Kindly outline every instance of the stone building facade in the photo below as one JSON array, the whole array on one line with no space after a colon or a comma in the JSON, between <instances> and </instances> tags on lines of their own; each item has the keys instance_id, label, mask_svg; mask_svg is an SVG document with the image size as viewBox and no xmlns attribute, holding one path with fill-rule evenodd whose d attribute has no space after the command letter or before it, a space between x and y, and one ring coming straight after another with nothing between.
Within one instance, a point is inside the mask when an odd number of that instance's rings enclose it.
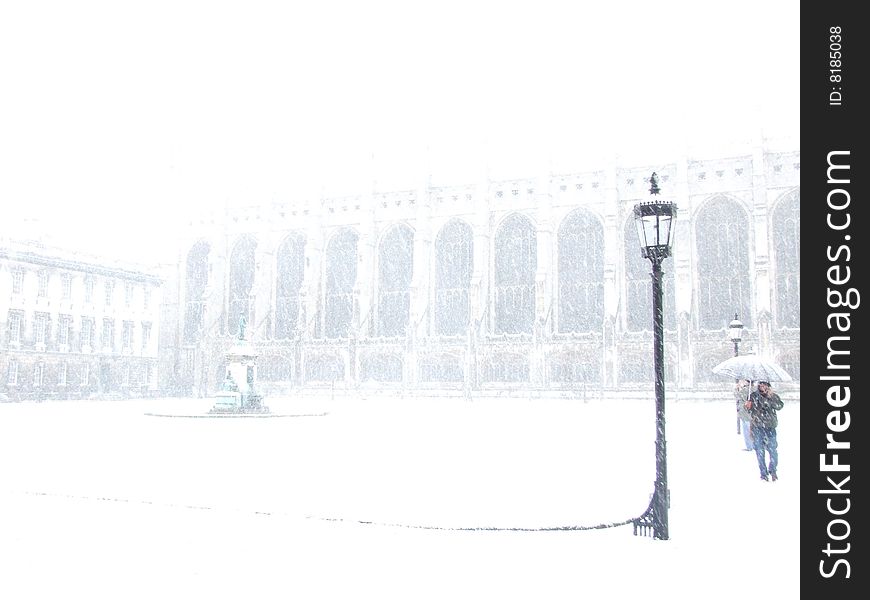
<instances>
[{"instance_id":1,"label":"stone building facade","mask_svg":"<svg viewBox=\"0 0 870 600\"><path fill-rule=\"evenodd\" d=\"M286 393L303 387L380 388L481 391L506 389L593 391L650 389L653 381L650 265L640 254L632 212L636 203L650 200L648 179L655 170L663 193L656 198L674 201L679 207L672 257L664 262L665 371L669 390L720 390L724 381L709 370L733 353L727 326L736 314L746 326L740 353L761 352L779 361L797 380L779 389L798 389L800 373L800 151L770 151L758 144L732 156L631 167L614 165L602 170L437 188L424 181L417 189L367 193L352 197L310 198L218 211L190 224L190 237L182 242L176 280L167 286L167 379L187 395L213 392L223 368L222 359L244 313L250 338L260 353L260 380L268 393Z\"/></svg>"},{"instance_id":2,"label":"stone building facade","mask_svg":"<svg viewBox=\"0 0 870 600\"><path fill-rule=\"evenodd\" d=\"M3 373L0 389L8 400L36 400L123 396L144 396L158 393L158 344L162 280L152 273L119 264L108 259L87 258L66 249L52 248L36 242L0 240L0 363Z\"/></svg>"}]
</instances>

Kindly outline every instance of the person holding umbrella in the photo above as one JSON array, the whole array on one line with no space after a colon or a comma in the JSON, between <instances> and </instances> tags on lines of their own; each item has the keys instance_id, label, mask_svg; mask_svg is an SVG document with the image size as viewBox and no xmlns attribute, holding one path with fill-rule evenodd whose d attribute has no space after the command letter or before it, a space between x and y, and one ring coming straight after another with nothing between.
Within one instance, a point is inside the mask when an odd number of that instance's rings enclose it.
<instances>
[{"instance_id":1,"label":"person holding umbrella","mask_svg":"<svg viewBox=\"0 0 870 600\"><path fill-rule=\"evenodd\" d=\"M778 424L777 411L783 408L784 404L778 395L772 391L769 381L761 381L757 382L757 389L750 394L745 406L750 416L750 428L760 472L760 478L765 481L778 479L777 471L778 459L776 428ZM770 456L768 462L766 453Z\"/></svg>"}]
</instances>

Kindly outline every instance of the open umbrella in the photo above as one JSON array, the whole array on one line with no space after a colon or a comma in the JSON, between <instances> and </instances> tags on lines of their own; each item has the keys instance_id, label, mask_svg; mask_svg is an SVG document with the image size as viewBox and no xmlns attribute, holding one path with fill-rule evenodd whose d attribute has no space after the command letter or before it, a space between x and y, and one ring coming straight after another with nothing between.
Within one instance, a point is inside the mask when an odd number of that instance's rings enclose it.
<instances>
[{"instance_id":1,"label":"open umbrella","mask_svg":"<svg viewBox=\"0 0 870 600\"><path fill-rule=\"evenodd\" d=\"M752 381L775 381L779 382L792 381L792 377L780 366L773 361L757 355L748 354L732 357L718 364L711 369L713 373L738 379L746 379Z\"/></svg>"}]
</instances>

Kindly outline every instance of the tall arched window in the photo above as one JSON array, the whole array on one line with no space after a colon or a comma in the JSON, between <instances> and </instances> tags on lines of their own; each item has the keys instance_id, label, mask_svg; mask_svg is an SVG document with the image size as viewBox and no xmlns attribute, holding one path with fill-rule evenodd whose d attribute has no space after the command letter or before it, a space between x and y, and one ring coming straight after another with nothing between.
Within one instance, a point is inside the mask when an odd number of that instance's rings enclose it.
<instances>
[{"instance_id":1,"label":"tall arched window","mask_svg":"<svg viewBox=\"0 0 870 600\"><path fill-rule=\"evenodd\" d=\"M251 292L253 287L255 271L255 252L257 245L256 239L249 235L244 235L236 243L231 254L230 261L229 304L227 325L229 333L234 334L239 332L240 317L244 315L249 327L253 327L252 302Z\"/></svg>"},{"instance_id":2,"label":"tall arched window","mask_svg":"<svg viewBox=\"0 0 870 600\"><path fill-rule=\"evenodd\" d=\"M305 367L305 378L307 381L320 382L333 382L345 378L345 368L344 363L340 357L331 355L313 355L306 360Z\"/></svg>"},{"instance_id":3,"label":"tall arched window","mask_svg":"<svg viewBox=\"0 0 870 600\"><path fill-rule=\"evenodd\" d=\"M436 333L442 335L456 335L465 333L469 323L469 289L472 275L473 257L473 236L471 228L467 223L459 220L451 220L440 230L435 243L436 260L435 295L435 323Z\"/></svg>"},{"instance_id":4,"label":"tall arched window","mask_svg":"<svg viewBox=\"0 0 870 600\"><path fill-rule=\"evenodd\" d=\"M779 327L800 328L800 193L797 189L779 203L773 212L772 218L773 250L776 276L775 299L776 322Z\"/></svg>"},{"instance_id":5,"label":"tall arched window","mask_svg":"<svg viewBox=\"0 0 870 600\"><path fill-rule=\"evenodd\" d=\"M494 255L495 269L495 333L532 333L535 313L535 274L537 266L537 249L536 232L529 218L519 214L513 214L503 221L495 236L495 251Z\"/></svg>"},{"instance_id":6,"label":"tall arched window","mask_svg":"<svg viewBox=\"0 0 870 600\"><path fill-rule=\"evenodd\" d=\"M208 243L201 241L194 245L189 252L186 260L185 287L185 300L184 341L189 342L194 342L198 340L205 326L204 320L204 293L208 283L208 257L210 248Z\"/></svg>"},{"instance_id":7,"label":"tall arched window","mask_svg":"<svg viewBox=\"0 0 870 600\"><path fill-rule=\"evenodd\" d=\"M603 228L599 220L586 210L578 209L565 218L558 231L558 265L559 271L558 332L579 332L600 331L603 325L604 307L604 290L603 261L604 241Z\"/></svg>"},{"instance_id":8,"label":"tall arched window","mask_svg":"<svg viewBox=\"0 0 870 600\"><path fill-rule=\"evenodd\" d=\"M410 288L413 271L413 232L407 225L396 225L389 230L380 242L379 257L377 331L378 335L387 337L400 336L406 333L410 316Z\"/></svg>"},{"instance_id":9,"label":"tall arched window","mask_svg":"<svg viewBox=\"0 0 870 600\"><path fill-rule=\"evenodd\" d=\"M356 282L357 272L357 255L358 235L353 229L345 228L336 233L327 246L326 259L325 320L324 326L326 337L330 338L347 337L353 317L353 289Z\"/></svg>"},{"instance_id":10,"label":"tall arched window","mask_svg":"<svg viewBox=\"0 0 870 600\"><path fill-rule=\"evenodd\" d=\"M305 240L302 234L296 233L291 233L280 246L277 253L276 309L275 318L275 338L280 339L286 339L292 337L297 326L300 308L300 290L302 286L304 273L304 252Z\"/></svg>"},{"instance_id":11,"label":"tall arched window","mask_svg":"<svg viewBox=\"0 0 870 600\"><path fill-rule=\"evenodd\" d=\"M626 220L624 231L625 272L626 282L626 297L623 305L626 318L627 331L652 331L653 324L652 307L652 295L653 291L651 278L652 266L650 261L642 256L635 221L633 216ZM676 329L676 322L674 272L673 257L668 257L662 262L663 280L663 327L672 331Z\"/></svg>"},{"instance_id":12,"label":"tall arched window","mask_svg":"<svg viewBox=\"0 0 870 600\"><path fill-rule=\"evenodd\" d=\"M749 254L749 222L746 212L738 203L728 198L720 196L707 202L695 218L697 248L699 325L701 329L713 330L726 328L736 312L746 327L752 327L752 311Z\"/></svg>"},{"instance_id":13,"label":"tall arched window","mask_svg":"<svg viewBox=\"0 0 870 600\"><path fill-rule=\"evenodd\" d=\"M569 351L554 354L549 361L550 379L553 383L565 384L575 386L601 383L601 371L600 356L598 352L591 351L583 352Z\"/></svg>"}]
</instances>

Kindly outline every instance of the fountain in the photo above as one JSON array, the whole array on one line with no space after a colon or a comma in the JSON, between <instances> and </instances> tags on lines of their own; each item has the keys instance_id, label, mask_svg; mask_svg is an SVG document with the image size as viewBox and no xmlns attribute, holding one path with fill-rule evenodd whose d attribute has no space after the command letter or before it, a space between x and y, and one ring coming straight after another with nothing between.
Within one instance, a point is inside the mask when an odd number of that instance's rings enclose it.
<instances>
[{"instance_id":1,"label":"fountain","mask_svg":"<svg viewBox=\"0 0 870 600\"><path fill-rule=\"evenodd\" d=\"M220 390L214 396L214 404L208 413L213 414L254 414L268 413L269 409L263 403L263 397L256 391L257 371L257 352L246 338L246 320L243 314L239 321L239 333L236 341L226 354L227 362L225 377Z\"/></svg>"}]
</instances>

